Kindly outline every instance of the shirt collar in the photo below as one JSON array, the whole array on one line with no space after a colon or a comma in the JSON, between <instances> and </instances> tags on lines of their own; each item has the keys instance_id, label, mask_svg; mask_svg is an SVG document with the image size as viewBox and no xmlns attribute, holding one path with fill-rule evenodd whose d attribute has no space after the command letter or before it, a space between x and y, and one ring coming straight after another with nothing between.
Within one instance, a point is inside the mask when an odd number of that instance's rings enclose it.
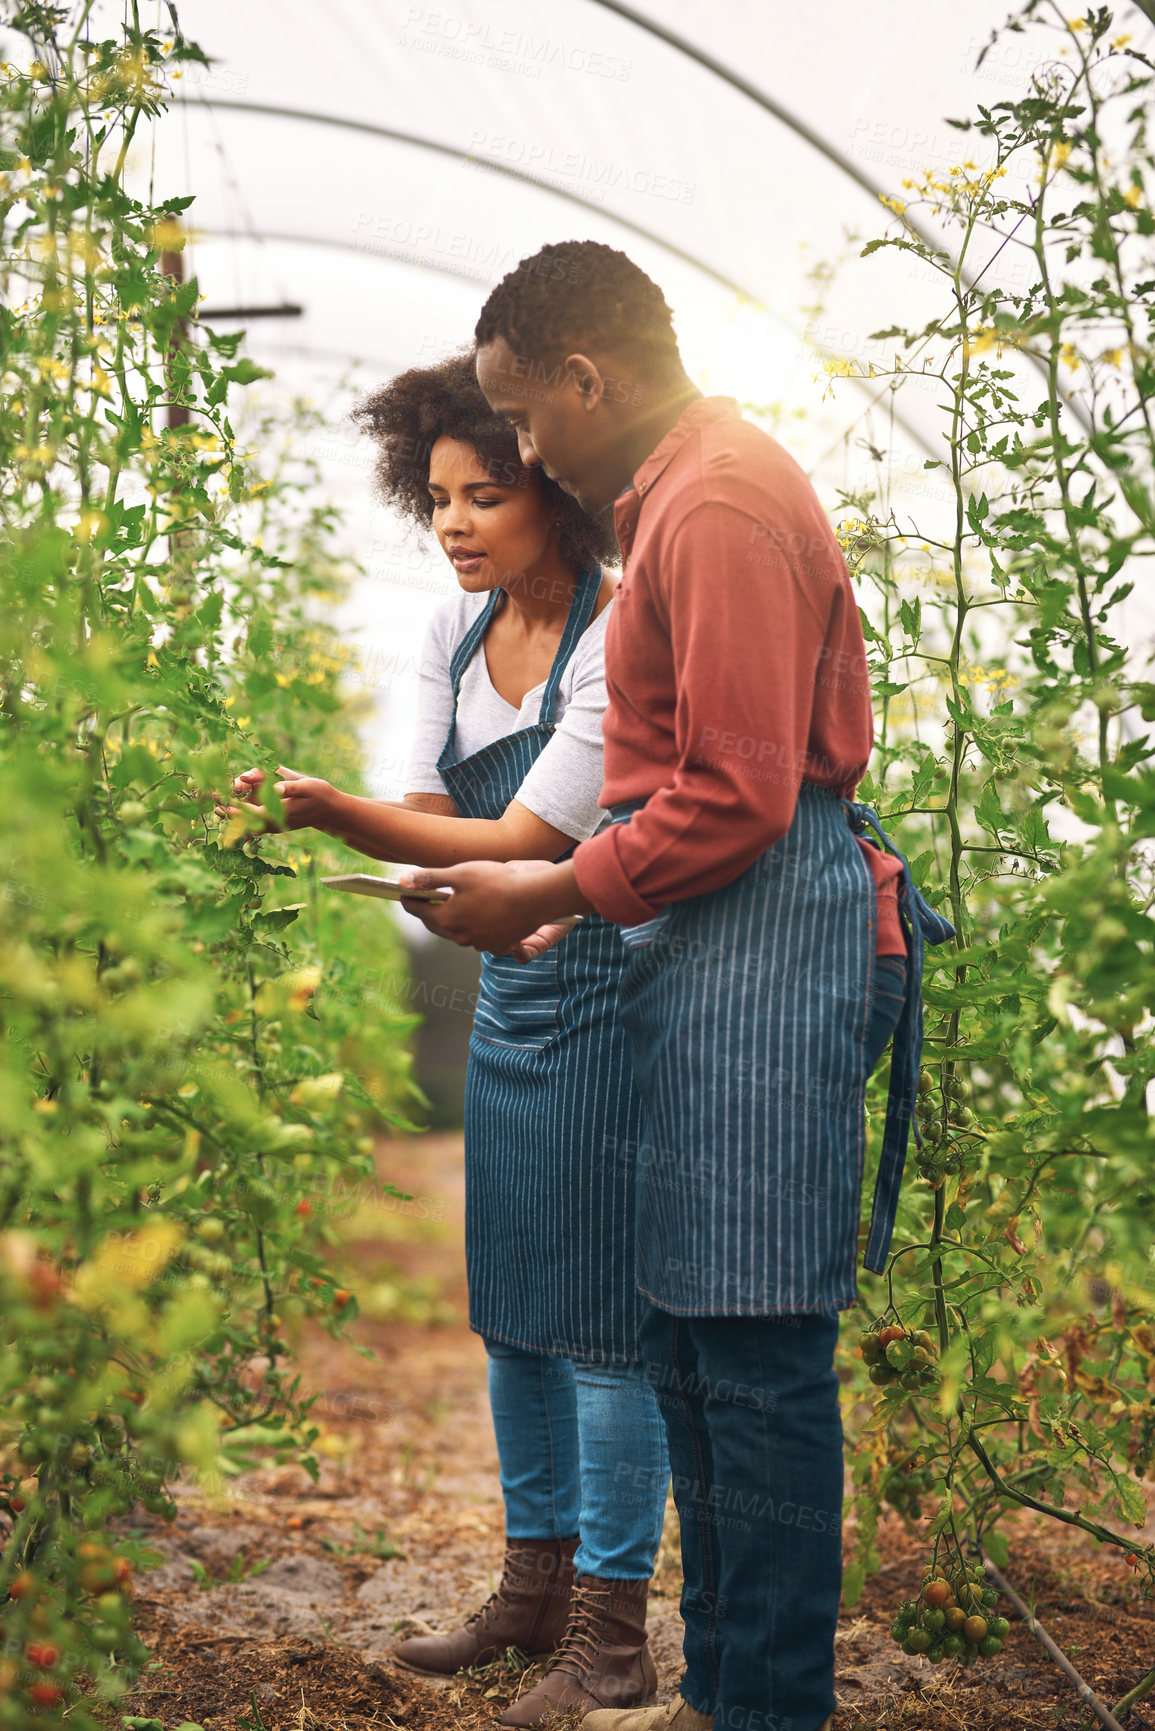
<instances>
[{"instance_id":1,"label":"shirt collar","mask_svg":"<svg viewBox=\"0 0 1155 1731\"><path fill-rule=\"evenodd\" d=\"M645 496L689 438L705 426L724 420L741 418L741 406L733 397L716 396L698 398L689 405L634 475L632 486L639 496Z\"/></svg>"}]
</instances>

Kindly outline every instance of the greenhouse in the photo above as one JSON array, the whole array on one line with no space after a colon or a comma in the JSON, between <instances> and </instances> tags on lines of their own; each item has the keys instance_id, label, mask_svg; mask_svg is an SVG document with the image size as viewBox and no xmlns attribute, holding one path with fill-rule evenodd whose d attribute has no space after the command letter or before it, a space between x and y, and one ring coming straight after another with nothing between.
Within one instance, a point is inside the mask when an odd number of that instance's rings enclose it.
<instances>
[{"instance_id":1,"label":"greenhouse","mask_svg":"<svg viewBox=\"0 0 1155 1731\"><path fill-rule=\"evenodd\" d=\"M1155 1196L1152 1189L1155 423L1155 15L1145 0L1076 13L1052 0L938 11L678 0L300 1L12 0L0 9L0 458L0 1019L0 1731L446 1730L497 1725L618 1731L968 1731L1149 1724L1155 1698Z\"/></svg>"}]
</instances>

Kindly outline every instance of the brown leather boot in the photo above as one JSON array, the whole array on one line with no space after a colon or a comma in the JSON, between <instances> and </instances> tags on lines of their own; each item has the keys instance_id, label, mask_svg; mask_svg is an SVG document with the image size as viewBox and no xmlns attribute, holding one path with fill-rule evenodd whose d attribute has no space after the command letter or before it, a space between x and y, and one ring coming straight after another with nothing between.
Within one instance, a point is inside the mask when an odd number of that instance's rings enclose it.
<instances>
[{"instance_id":1,"label":"brown leather boot","mask_svg":"<svg viewBox=\"0 0 1155 1731\"><path fill-rule=\"evenodd\" d=\"M530 1659L546 1657L556 1648L567 1628L574 1577L573 1558L579 1541L576 1537L563 1540L507 1540L501 1584L485 1605L460 1628L446 1635L415 1636L403 1640L393 1650L392 1657L404 1667L427 1674L443 1676L492 1661L510 1647L516 1647Z\"/></svg>"},{"instance_id":2,"label":"brown leather boot","mask_svg":"<svg viewBox=\"0 0 1155 1731\"><path fill-rule=\"evenodd\" d=\"M544 1677L536 1686L512 1704L501 1717L506 1726L536 1727L549 1715L576 1711L580 1716L599 1708L626 1708L652 1700L657 1688L657 1677L644 1632L649 1580L618 1580L579 1575L573 1598L569 1625Z\"/></svg>"}]
</instances>

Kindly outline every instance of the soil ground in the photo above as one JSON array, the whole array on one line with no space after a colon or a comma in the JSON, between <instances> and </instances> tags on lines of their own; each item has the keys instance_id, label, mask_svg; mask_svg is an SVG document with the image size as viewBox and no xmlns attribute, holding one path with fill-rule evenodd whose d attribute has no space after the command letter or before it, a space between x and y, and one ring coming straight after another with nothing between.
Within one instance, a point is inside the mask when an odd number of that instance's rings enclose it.
<instances>
[{"instance_id":1,"label":"soil ground","mask_svg":"<svg viewBox=\"0 0 1155 1731\"><path fill-rule=\"evenodd\" d=\"M362 1207L342 1223L338 1266L363 1307L347 1338L336 1344L319 1329L307 1329L297 1344L305 1384L318 1393L320 1483L295 1466L254 1470L233 1481L226 1502L181 1487L175 1523L145 1522L143 1533L165 1559L135 1587L138 1627L154 1656L120 1711L159 1719L167 1731L191 1720L211 1731L303 1731L386 1726L405 1731L468 1731L497 1724L502 1708L541 1673L491 1668L441 1683L406 1672L388 1657L398 1634L451 1626L486 1598L497 1582L502 1549L502 1520L495 1448L487 1409L484 1349L467 1327L462 1245L463 1187L461 1138L447 1133L381 1145L379 1174L412 1194L412 1201ZM917 1590L928 1546L893 1517L881 1529L882 1568L839 1625L836 1730L971 1731L1075 1727L1095 1723L1024 1625L1015 1622L1000 1657L965 1670L903 1655L888 1635L894 1607ZM1155 1607L1141 1600L1121 1564L1079 1537L1029 1526L1017 1536L1006 1573L1089 1683L1110 1704L1155 1665ZM675 1693L681 1672L677 1525L671 1508L650 1602L649 1628L664 1701ZM1128 1731L1155 1731L1154 1696L1127 1719Z\"/></svg>"}]
</instances>

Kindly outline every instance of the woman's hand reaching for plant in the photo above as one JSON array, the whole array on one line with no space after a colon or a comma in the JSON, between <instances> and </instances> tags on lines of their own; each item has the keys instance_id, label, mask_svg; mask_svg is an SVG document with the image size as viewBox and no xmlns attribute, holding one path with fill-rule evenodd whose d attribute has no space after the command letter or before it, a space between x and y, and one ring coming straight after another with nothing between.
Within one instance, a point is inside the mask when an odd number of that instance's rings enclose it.
<instances>
[{"instance_id":1,"label":"woman's hand reaching for plant","mask_svg":"<svg viewBox=\"0 0 1155 1731\"><path fill-rule=\"evenodd\" d=\"M281 802L284 815L280 822L270 813L266 813L265 834L312 827L327 831L336 828L338 804L343 797L328 781L304 775L280 765L277 772L281 779L272 784L272 790ZM251 811L267 812L262 802L262 789L267 779L267 771L253 767L235 778L233 790ZM218 809L223 816L237 816L244 807L225 806Z\"/></svg>"}]
</instances>

